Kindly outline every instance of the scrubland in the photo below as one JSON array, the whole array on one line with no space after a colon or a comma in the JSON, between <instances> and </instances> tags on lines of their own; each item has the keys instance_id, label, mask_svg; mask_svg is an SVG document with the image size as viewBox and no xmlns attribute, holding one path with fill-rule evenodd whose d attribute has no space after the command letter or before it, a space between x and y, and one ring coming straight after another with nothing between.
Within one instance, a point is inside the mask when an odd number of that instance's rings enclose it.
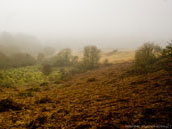
<instances>
[{"instance_id":1,"label":"scrubland","mask_svg":"<svg viewBox=\"0 0 172 129\"><path fill-rule=\"evenodd\" d=\"M70 71L71 67L67 66L63 69L57 68L50 69L47 65L43 71L40 65L20 67L21 68L13 68L1 70L0 105L0 128L28 128L33 129L37 128L82 129L86 128L105 129L124 128L122 129L131 128L159 128L157 127L171 128L172 116L172 83L170 67L160 67L159 62L162 63L164 61L164 57L155 63L156 65L147 63L150 63L142 57L142 58L149 67L144 67L143 63L139 64L136 57L135 62L133 51L129 52L112 51L101 53L103 58L109 60L105 64L101 63L99 67L89 69L91 65L87 65L87 70L79 71ZM141 71L140 67L148 71ZM48 72L43 72L49 68Z\"/></svg>"}]
</instances>

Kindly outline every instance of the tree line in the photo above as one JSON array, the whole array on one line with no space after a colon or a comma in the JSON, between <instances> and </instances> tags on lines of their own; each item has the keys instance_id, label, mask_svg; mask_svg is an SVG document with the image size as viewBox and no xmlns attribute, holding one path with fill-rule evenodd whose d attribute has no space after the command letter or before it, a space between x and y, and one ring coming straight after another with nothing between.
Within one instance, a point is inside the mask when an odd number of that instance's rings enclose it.
<instances>
[{"instance_id":1,"label":"tree line","mask_svg":"<svg viewBox=\"0 0 172 129\"><path fill-rule=\"evenodd\" d=\"M98 67L98 65L100 57L100 50L95 46L86 46L85 48L84 46L83 57L80 61L79 58L80 57L72 55L72 50L68 48L64 49L60 51L56 54L48 57L46 53L39 53L36 58L31 55L27 53L16 53L8 56L1 52L0 53L0 69L3 69L8 68L29 66L33 65L40 64L46 67L45 69L48 69L48 65L50 67L72 67L85 69L92 69Z\"/></svg>"}]
</instances>

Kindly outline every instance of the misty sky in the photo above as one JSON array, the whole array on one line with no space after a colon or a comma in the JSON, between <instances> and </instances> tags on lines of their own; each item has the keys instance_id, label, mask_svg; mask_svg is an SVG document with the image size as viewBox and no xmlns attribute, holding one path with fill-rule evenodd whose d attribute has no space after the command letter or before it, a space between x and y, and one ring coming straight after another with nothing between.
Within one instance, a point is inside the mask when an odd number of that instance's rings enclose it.
<instances>
[{"instance_id":1,"label":"misty sky","mask_svg":"<svg viewBox=\"0 0 172 129\"><path fill-rule=\"evenodd\" d=\"M75 40L79 43L84 43L100 45L105 46L111 46L122 47L127 45L128 47L133 46L137 46L146 41L154 41L159 43L163 43L167 41L172 39L172 0L0 0L0 32L5 31L15 33L24 33L33 35L38 37L46 41L53 39L59 41L66 40L70 43L74 43Z\"/></svg>"}]
</instances>

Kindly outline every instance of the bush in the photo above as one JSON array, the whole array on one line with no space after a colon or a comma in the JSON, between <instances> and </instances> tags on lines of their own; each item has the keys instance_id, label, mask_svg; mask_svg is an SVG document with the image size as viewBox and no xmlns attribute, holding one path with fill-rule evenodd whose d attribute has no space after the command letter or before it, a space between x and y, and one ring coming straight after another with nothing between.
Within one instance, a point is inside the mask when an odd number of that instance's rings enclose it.
<instances>
[{"instance_id":1,"label":"bush","mask_svg":"<svg viewBox=\"0 0 172 129\"><path fill-rule=\"evenodd\" d=\"M162 50L160 46L156 45L155 45L152 43L145 43L142 47L137 50L135 56L135 70L136 68L139 72L140 70L143 71L147 72L145 71L149 70L150 66L156 62L161 56L162 54Z\"/></svg>"},{"instance_id":2,"label":"bush","mask_svg":"<svg viewBox=\"0 0 172 129\"><path fill-rule=\"evenodd\" d=\"M52 66L48 64L43 64L42 69L43 70L41 70L44 75L48 76L52 71Z\"/></svg>"},{"instance_id":3,"label":"bush","mask_svg":"<svg viewBox=\"0 0 172 129\"><path fill-rule=\"evenodd\" d=\"M170 59L171 61L172 59L172 43L169 43L163 51L163 56Z\"/></svg>"},{"instance_id":4,"label":"bush","mask_svg":"<svg viewBox=\"0 0 172 129\"><path fill-rule=\"evenodd\" d=\"M163 51L163 61L164 59L163 66L166 71L167 70L171 75L172 73L172 43L169 43Z\"/></svg>"}]
</instances>

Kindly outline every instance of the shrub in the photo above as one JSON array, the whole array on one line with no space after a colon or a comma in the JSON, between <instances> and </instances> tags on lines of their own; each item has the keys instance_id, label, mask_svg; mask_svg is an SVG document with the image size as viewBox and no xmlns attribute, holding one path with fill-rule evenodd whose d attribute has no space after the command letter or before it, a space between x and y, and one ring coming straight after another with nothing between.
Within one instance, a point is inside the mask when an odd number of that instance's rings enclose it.
<instances>
[{"instance_id":1,"label":"shrub","mask_svg":"<svg viewBox=\"0 0 172 129\"><path fill-rule=\"evenodd\" d=\"M160 58L162 54L162 50L161 47L152 43L145 43L142 47L137 50L135 56L135 69L137 69L139 71L143 71L147 72L146 71L150 69L148 68L152 65L150 64L153 64Z\"/></svg>"},{"instance_id":2,"label":"shrub","mask_svg":"<svg viewBox=\"0 0 172 129\"><path fill-rule=\"evenodd\" d=\"M169 43L163 51L163 64L162 64L165 70L167 70L171 75L172 73L172 43Z\"/></svg>"},{"instance_id":3,"label":"shrub","mask_svg":"<svg viewBox=\"0 0 172 129\"><path fill-rule=\"evenodd\" d=\"M44 75L48 76L52 71L52 66L48 64L43 64L42 69L43 70L41 70Z\"/></svg>"},{"instance_id":4,"label":"shrub","mask_svg":"<svg viewBox=\"0 0 172 129\"><path fill-rule=\"evenodd\" d=\"M171 61L172 59L172 43L169 43L163 51L163 56L170 59Z\"/></svg>"}]
</instances>

